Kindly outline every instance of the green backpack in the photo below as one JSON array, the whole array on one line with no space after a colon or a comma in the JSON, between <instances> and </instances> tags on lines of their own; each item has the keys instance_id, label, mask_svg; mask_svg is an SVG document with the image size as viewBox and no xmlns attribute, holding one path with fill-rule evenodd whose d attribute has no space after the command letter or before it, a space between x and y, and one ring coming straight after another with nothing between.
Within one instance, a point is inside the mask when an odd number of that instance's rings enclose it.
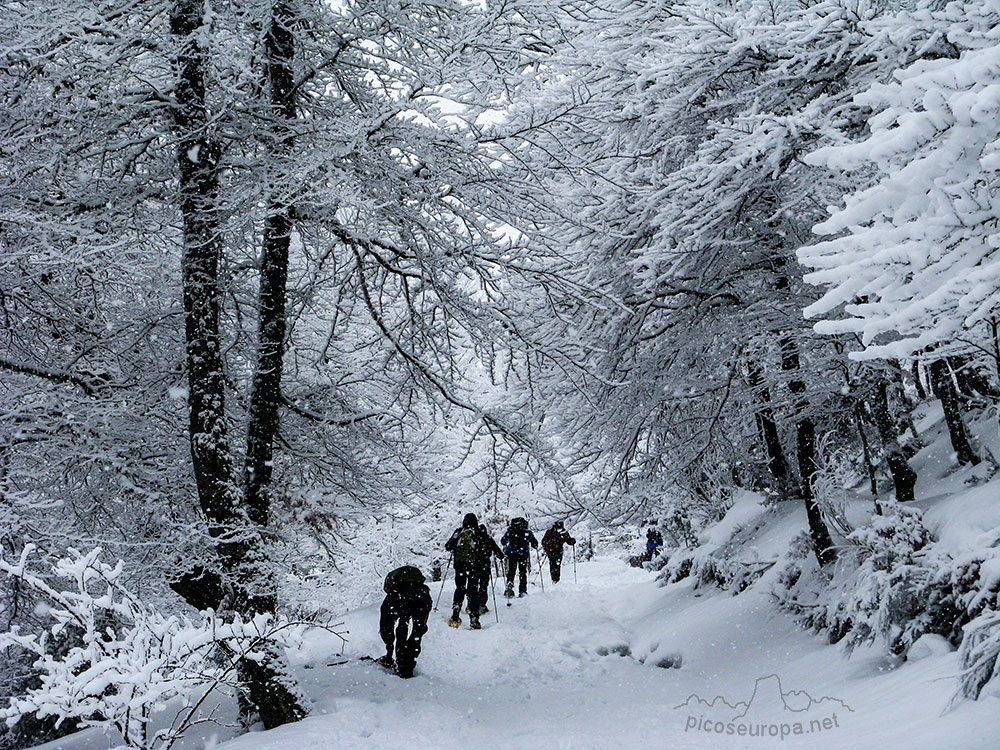
<instances>
[{"instance_id":1,"label":"green backpack","mask_svg":"<svg viewBox=\"0 0 1000 750\"><path fill-rule=\"evenodd\" d=\"M384 590L387 594L400 585L409 583L418 584L424 584L425 578L421 571L414 566L408 565L404 565L388 573L384 582Z\"/></svg>"},{"instance_id":2,"label":"green backpack","mask_svg":"<svg viewBox=\"0 0 1000 750\"><path fill-rule=\"evenodd\" d=\"M475 561L478 543L477 538L477 530L473 528L463 528L459 534L454 554L456 562L470 563Z\"/></svg>"}]
</instances>

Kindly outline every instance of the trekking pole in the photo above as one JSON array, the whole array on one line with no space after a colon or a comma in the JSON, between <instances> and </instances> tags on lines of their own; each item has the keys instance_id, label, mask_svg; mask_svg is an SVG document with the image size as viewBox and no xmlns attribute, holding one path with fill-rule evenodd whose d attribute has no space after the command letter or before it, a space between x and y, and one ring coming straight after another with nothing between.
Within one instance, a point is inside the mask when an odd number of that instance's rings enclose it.
<instances>
[{"instance_id":1,"label":"trekking pole","mask_svg":"<svg viewBox=\"0 0 1000 750\"><path fill-rule=\"evenodd\" d=\"M491 585L492 595L494 603L494 612L497 624L499 623L499 619L497 606L497 602L495 592L495 576L491 576Z\"/></svg>"},{"instance_id":2,"label":"trekking pole","mask_svg":"<svg viewBox=\"0 0 1000 750\"><path fill-rule=\"evenodd\" d=\"M443 593L443 589L447 578L447 573L450 568L451 562L453 555L453 553L449 556L444 573L442 576L442 581L441 586L437 600L434 606L434 611L437 611L440 599Z\"/></svg>"},{"instance_id":3,"label":"trekking pole","mask_svg":"<svg viewBox=\"0 0 1000 750\"><path fill-rule=\"evenodd\" d=\"M538 562L538 571L541 587L542 594L544 592L544 583L542 573L542 565L540 559L540 554L536 546L536 558Z\"/></svg>"}]
</instances>

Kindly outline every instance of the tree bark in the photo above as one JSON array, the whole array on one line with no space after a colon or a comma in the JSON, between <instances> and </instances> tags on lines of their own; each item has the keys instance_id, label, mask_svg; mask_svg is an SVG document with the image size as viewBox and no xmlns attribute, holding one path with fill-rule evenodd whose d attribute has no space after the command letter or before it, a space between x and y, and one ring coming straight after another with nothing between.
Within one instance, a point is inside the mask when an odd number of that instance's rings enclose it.
<instances>
[{"instance_id":1,"label":"tree bark","mask_svg":"<svg viewBox=\"0 0 1000 750\"><path fill-rule=\"evenodd\" d=\"M984 398L994 401L1000 400L1000 392L976 364L967 356L948 357L948 362L954 372L959 391L969 399Z\"/></svg>"},{"instance_id":2,"label":"tree bark","mask_svg":"<svg viewBox=\"0 0 1000 750\"><path fill-rule=\"evenodd\" d=\"M225 389L220 345L218 269L221 249L218 209L219 147L212 135L206 103L205 54L197 33L202 24L202 3L197 0L176 0L172 9L171 30L181 43L176 62L177 80L174 120L179 137L177 152L180 181L180 207L183 231L182 274L188 380L189 434L194 472L200 504L209 522L209 530L224 561L237 565L246 553L246 519L241 517L239 493L233 478L225 418Z\"/></svg>"},{"instance_id":3,"label":"tree bark","mask_svg":"<svg viewBox=\"0 0 1000 750\"><path fill-rule=\"evenodd\" d=\"M813 491L812 480L817 470L814 421L808 415L808 401L806 397L806 383L799 377L794 377L789 382L789 389L793 395L798 416L796 427L796 436L797 458L801 482L801 492L805 503L809 528L818 562L823 566L835 560L836 556L831 536ZM785 336L781 342L782 369L787 372L800 372L800 360L798 346L790 336Z\"/></svg>"},{"instance_id":4,"label":"tree bark","mask_svg":"<svg viewBox=\"0 0 1000 750\"><path fill-rule=\"evenodd\" d=\"M941 401L952 445L960 465L970 464L975 465L979 463L980 459L976 454L971 444L967 429L962 418L960 398L951 376L947 361L943 359L932 361L929 367L931 386L935 394Z\"/></svg>"},{"instance_id":5,"label":"tree bark","mask_svg":"<svg viewBox=\"0 0 1000 750\"><path fill-rule=\"evenodd\" d=\"M919 360L913 359L911 365L911 373L917 393L919 399L922 401L926 400L927 394L923 382L920 369Z\"/></svg>"},{"instance_id":6,"label":"tree bark","mask_svg":"<svg viewBox=\"0 0 1000 750\"><path fill-rule=\"evenodd\" d=\"M783 450L771 403L770 391L764 383L762 370L758 363L748 358L747 363L749 384L759 400L760 404L755 413L755 417L768 459L768 466L782 493L787 493L790 482L788 466Z\"/></svg>"},{"instance_id":7,"label":"tree bark","mask_svg":"<svg viewBox=\"0 0 1000 750\"><path fill-rule=\"evenodd\" d=\"M877 515L882 515L882 510L879 500L876 471L876 469L867 435L865 431L864 424L863 413L859 402L855 402L854 409L855 420L862 445L864 458L869 479L872 496Z\"/></svg>"},{"instance_id":8,"label":"tree bark","mask_svg":"<svg viewBox=\"0 0 1000 750\"><path fill-rule=\"evenodd\" d=\"M281 178L294 145L290 124L296 115L292 62L294 57L294 36L291 30L292 14L287 1L273 5L272 16L265 39L266 87L272 127L267 149L270 187L263 233L259 299L260 304L257 359L250 400L244 480L245 501L251 520L264 527L269 521L269 491L273 470L273 446L279 423L278 411L286 328L286 292L292 219L290 198L282 189L284 183Z\"/></svg>"},{"instance_id":9,"label":"tree bark","mask_svg":"<svg viewBox=\"0 0 1000 750\"><path fill-rule=\"evenodd\" d=\"M177 79L174 121L178 136L178 160L183 238L182 272L189 395L189 434L198 496L219 556L220 572L195 568L175 584L175 589L197 608L218 607L229 593L234 610L248 616L273 606L273 598L250 595L249 577L264 558L255 529L242 504L243 499L234 478L225 420L225 390L219 331L220 303L218 267L222 249L218 204L220 149L212 134L211 120L206 102L206 52L201 41L205 4L199 0L175 0L170 13L171 32L180 44L175 62ZM265 643L261 661L242 660L238 671L266 729L306 715L277 651Z\"/></svg>"},{"instance_id":10,"label":"tree bark","mask_svg":"<svg viewBox=\"0 0 1000 750\"><path fill-rule=\"evenodd\" d=\"M882 442L887 464L893 479L897 502L909 502L915 499L914 492L917 474L909 465L897 435L888 405L888 387L885 377L880 374L877 382L874 387L869 405L872 416Z\"/></svg>"}]
</instances>

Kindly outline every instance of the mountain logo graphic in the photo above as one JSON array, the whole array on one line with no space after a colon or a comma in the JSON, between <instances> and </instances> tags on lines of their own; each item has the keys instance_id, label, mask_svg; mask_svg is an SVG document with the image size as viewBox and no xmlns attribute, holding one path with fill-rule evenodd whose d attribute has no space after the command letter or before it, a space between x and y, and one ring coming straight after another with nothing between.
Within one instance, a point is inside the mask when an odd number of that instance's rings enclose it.
<instances>
[{"instance_id":1,"label":"mountain logo graphic","mask_svg":"<svg viewBox=\"0 0 1000 750\"><path fill-rule=\"evenodd\" d=\"M719 694L710 700L706 700L695 694L690 695L684 703L677 705L674 709L697 709L701 711L711 711L725 716L728 721L756 722L761 721L776 721L784 719L805 719L810 712L817 711L840 710L854 713L853 709L842 700L828 696L815 698L805 691L785 691L777 674L757 678L752 694L747 700L732 702Z\"/></svg>"}]
</instances>

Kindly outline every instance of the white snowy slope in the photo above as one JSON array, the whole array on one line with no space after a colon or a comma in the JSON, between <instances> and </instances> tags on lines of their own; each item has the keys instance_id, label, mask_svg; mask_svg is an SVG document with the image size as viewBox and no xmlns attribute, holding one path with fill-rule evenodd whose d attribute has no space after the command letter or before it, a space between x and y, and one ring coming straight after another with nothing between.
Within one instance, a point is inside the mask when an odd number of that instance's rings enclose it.
<instances>
[{"instance_id":1,"label":"white snowy slope","mask_svg":"<svg viewBox=\"0 0 1000 750\"><path fill-rule=\"evenodd\" d=\"M606 557L579 565L579 584L566 580L542 593L537 586L508 610L500 600L500 623L488 614L483 631L453 630L444 624L451 586L433 616L415 679L405 681L355 657L381 653L375 606L354 612L346 620L352 637L343 657L337 657L334 641L314 641L300 674L315 703L314 715L301 723L268 732L252 733L221 744L227 750L301 750L305 748L609 748L649 746L708 748L760 747L889 749L997 748L1000 736L1000 700L990 697L943 714L954 688L955 654L945 653L894 668L877 652L856 652L849 661L823 638L804 632L755 588L738 597L715 591L693 592L688 581L657 589L650 574ZM768 737L738 736L740 714ZM655 663L678 663L680 668L658 668ZM744 705L758 689L749 711ZM792 734L800 722L802 735Z\"/></svg>"},{"instance_id":2,"label":"white snowy slope","mask_svg":"<svg viewBox=\"0 0 1000 750\"><path fill-rule=\"evenodd\" d=\"M508 610L500 599L499 625L491 613L483 618L484 631L454 630L444 624L452 587L446 584L440 610L434 613L414 680L403 680L357 657L382 653L375 606L352 612L344 621L351 640L339 657L340 642L326 637L312 641L296 667L314 703L312 716L297 724L241 736L216 745L227 750L296 750L327 748L552 748L595 749L648 746L694 748L869 748L890 749L997 748L1000 735L1000 700L991 696L943 713L954 689L955 653L936 654L895 668L877 652L858 651L848 661L838 648L796 626L787 615L777 612L761 586L734 597L716 590L693 591L688 580L658 589L651 574L608 557L579 564L579 584L574 584L571 566L566 580L541 592L537 584ZM108 739L84 732L44 748L107 748ZM736 734L740 722L777 735L760 738ZM211 730L187 747L214 746ZM681 661L679 668L656 667ZM789 736L780 740L783 724ZM796 721L803 734L794 735Z\"/></svg>"},{"instance_id":3,"label":"white snowy slope","mask_svg":"<svg viewBox=\"0 0 1000 750\"><path fill-rule=\"evenodd\" d=\"M297 674L313 701L313 715L296 724L233 738L234 729L202 724L179 748L219 747L227 750L416 749L449 748L615 750L626 747L713 748L825 748L868 750L1000 749L1000 698L991 695L947 709L957 687L958 659L944 640L930 635L911 651L909 661L887 658L883 647L857 648L848 660L841 647L799 627L770 597L780 565L773 566L738 597L710 586L695 590L692 577L660 588L653 573L629 567L619 559L606 557L578 564L578 584L568 561L562 583L541 590L534 570L528 598L515 600L509 610L499 598L499 623L488 613L481 632L446 627L454 584L446 583L412 680L403 680L358 657L381 654L377 604L353 611L343 618L349 640L340 656L341 641L327 634L313 636L295 662ZM934 536L959 556L967 546L983 545L1000 523L1000 480L969 482L981 469L955 468L937 406L917 422L927 446L912 460L920 475L917 504ZM768 510L753 493L742 493L722 521L701 531L699 555L727 546L737 560L774 561L806 523L801 503L782 503ZM105 750L110 741L92 729L43 746L48 750ZM870 518L872 501L862 493L852 493L847 515L858 525ZM982 420L973 426L982 444L997 444L995 421ZM233 717L231 701L221 706L218 716ZM435 600L441 585L431 584Z\"/></svg>"}]
</instances>

